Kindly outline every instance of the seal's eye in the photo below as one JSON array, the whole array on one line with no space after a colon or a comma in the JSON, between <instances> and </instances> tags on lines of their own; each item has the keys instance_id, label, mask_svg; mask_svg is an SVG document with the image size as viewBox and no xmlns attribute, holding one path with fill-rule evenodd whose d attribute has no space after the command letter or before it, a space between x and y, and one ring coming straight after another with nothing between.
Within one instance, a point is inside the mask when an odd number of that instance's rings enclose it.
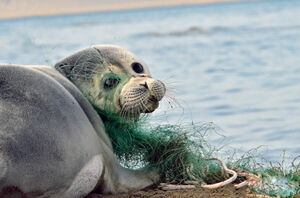
<instances>
[{"instance_id":1,"label":"seal's eye","mask_svg":"<svg viewBox=\"0 0 300 198\"><path fill-rule=\"evenodd\" d=\"M106 89L110 89L116 87L116 86L119 82L119 79L115 78L109 78L105 80L104 84L104 88Z\"/></svg>"},{"instance_id":2,"label":"seal's eye","mask_svg":"<svg viewBox=\"0 0 300 198\"><path fill-rule=\"evenodd\" d=\"M142 65L140 63L136 62L135 62L131 64L132 69L137 73L144 73L144 69Z\"/></svg>"}]
</instances>

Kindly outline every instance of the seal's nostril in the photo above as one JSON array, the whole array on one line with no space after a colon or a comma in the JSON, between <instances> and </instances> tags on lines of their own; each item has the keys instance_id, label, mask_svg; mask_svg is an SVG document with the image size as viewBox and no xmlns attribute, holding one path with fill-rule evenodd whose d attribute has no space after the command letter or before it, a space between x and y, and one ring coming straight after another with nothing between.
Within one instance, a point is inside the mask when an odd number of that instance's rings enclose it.
<instances>
[{"instance_id":1,"label":"seal's nostril","mask_svg":"<svg viewBox=\"0 0 300 198\"><path fill-rule=\"evenodd\" d=\"M147 82L143 83L145 84L139 84L142 86L146 88L146 89L150 89L149 88L147 84Z\"/></svg>"}]
</instances>

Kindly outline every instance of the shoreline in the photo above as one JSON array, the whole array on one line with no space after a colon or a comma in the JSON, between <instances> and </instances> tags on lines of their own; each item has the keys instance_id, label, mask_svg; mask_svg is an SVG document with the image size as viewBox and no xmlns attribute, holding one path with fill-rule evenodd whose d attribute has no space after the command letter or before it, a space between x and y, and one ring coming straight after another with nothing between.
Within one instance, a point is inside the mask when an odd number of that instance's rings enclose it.
<instances>
[{"instance_id":1,"label":"shoreline","mask_svg":"<svg viewBox=\"0 0 300 198\"><path fill-rule=\"evenodd\" d=\"M101 0L96 2L95 0L87 0L83 6L80 1L64 0L62 3L58 0L53 0L49 3L42 3L37 0L10 0L5 3L0 1L0 20L5 20L22 18L35 17L57 16L62 15L84 14L102 12L117 11L130 10L147 9L163 7L190 6L188 5L200 5L222 3L242 2L248 0L167 0L163 1L155 0L150 1L144 0L128 0L125 2L121 0L115 0L111 1L107 0Z\"/></svg>"}]
</instances>

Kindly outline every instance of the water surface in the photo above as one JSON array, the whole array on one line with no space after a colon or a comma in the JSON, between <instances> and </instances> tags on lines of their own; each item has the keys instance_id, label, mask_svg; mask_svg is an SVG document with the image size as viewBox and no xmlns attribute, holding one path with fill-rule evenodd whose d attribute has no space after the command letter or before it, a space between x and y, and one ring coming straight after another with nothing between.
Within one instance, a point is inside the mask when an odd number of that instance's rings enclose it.
<instances>
[{"instance_id":1,"label":"water surface","mask_svg":"<svg viewBox=\"0 0 300 198\"><path fill-rule=\"evenodd\" d=\"M266 158L275 159L280 157L280 151L285 150L294 155L300 154L300 25L300 0L267 0L269 1L219 4L138 10L37 18L31 18L0 21L0 41L1 45L0 58L1 63L53 65L59 59L79 49L96 44L113 44L120 45L132 51L145 61L149 66L153 76L164 81L170 87L168 95L174 97L181 106L175 104L169 105L167 99L156 114L156 121L175 123L211 121L220 127L232 147L247 150L264 144L270 152L265 153Z\"/></svg>"}]
</instances>

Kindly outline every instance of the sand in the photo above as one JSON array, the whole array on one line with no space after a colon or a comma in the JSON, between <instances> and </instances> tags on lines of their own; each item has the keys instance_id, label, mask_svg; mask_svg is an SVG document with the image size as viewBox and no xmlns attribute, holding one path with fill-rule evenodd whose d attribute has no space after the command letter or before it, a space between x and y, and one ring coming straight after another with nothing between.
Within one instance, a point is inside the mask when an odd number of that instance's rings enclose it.
<instances>
[{"instance_id":1,"label":"sand","mask_svg":"<svg viewBox=\"0 0 300 198\"><path fill-rule=\"evenodd\" d=\"M231 2L244 1L242 0L0 0L0 19L6 19L27 17L36 16L42 16L61 15L66 14L85 13L107 11L138 9L160 7L167 7L185 5L207 4L212 3L220 3Z\"/></svg>"},{"instance_id":2,"label":"sand","mask_svg":"<svg viewBox=\"0 0 300 198\"><path fill-rule=\"evenodd\" d=\"M247 197L247 193L248 189L244 188L239 190L234 189L233 185L229 185L222 188L213 190L204 189L199 187L199 188L187 190L176 190L164 191L156 189L150 189L142 191L139 191L128 194L111 195L91 194L85 198L226 198L242 198Z\"/></svg>"},{"instance_id":3,"label":"sand","mask_svg":"<svg viewBox=\"0 0 300 198\"><path fill-rule=\"evenodd\" d=\"M200 187L194 188L196 189L182 190L173 190L165 191L157 189L150 189L133 192L128 194L108 195L104 195L93 193L84 198L272 198L268 196L260 194L253 194L249 188L248 187L244 187L240 189L236 190L232 184L227 185L221 188L211 190L209 189L204 189ZM300 198L300 194L297 195L292 198Z\"/></svg>"},{"instance_id":4,"label":"sand","mask_svg":"<svg viewBox=\"0 0 300 198\"><path fill-rule=\"evenodd\" d=\"M148 189L130 193L128 194L106 195L99 194L93 193L84 198L242 198L246 198L249 191L249 189L245 187L241 189L237 190L231 184L215 190L204 189L200 187L194 189L186 190L175 190L165 191L153 188ZM11 198L29 198L33 196L27 195L29 196L24 195L17 187L11 187L1 191L0 197ZM295 198L300 198L299 196ZM256 196L251 196L254 197Z\"/></svg>"}]
</instances>

